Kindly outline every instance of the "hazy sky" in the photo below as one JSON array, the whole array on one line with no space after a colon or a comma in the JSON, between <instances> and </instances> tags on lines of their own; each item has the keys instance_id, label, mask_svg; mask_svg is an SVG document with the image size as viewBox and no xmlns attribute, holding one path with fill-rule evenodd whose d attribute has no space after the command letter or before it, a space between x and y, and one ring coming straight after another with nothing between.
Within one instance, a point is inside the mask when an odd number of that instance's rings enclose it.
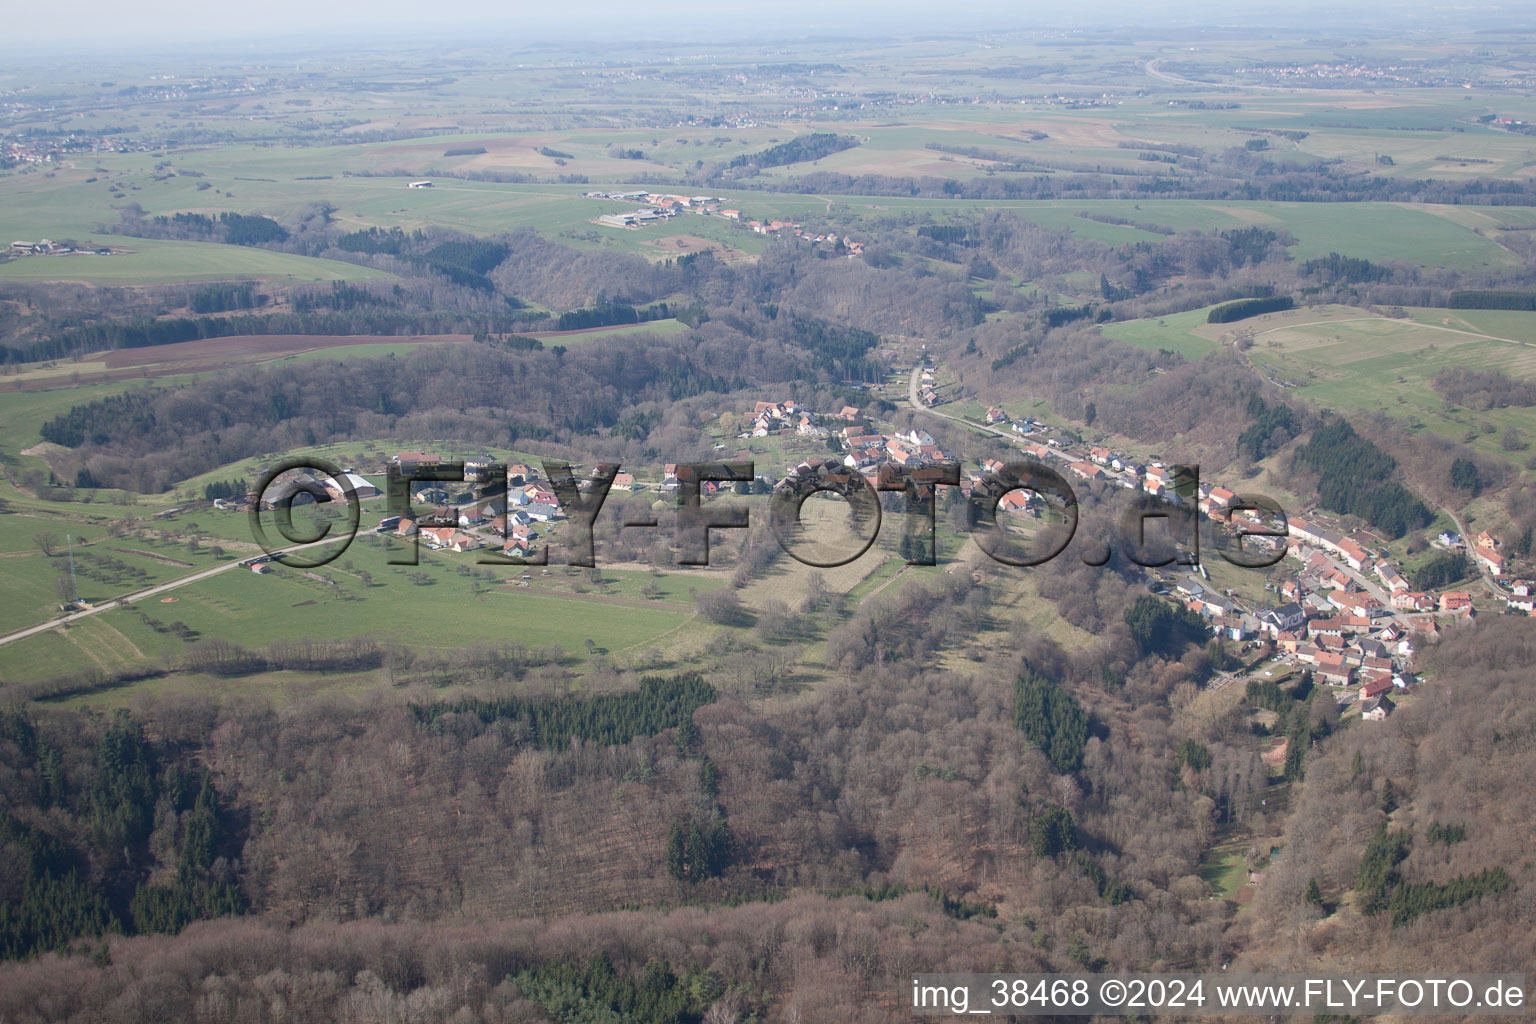
<instances>
[{"instance_id":1,"label":"hazy sky","mask_svg":"<svg viewBox=\"0 0 1536 1024\"><path fill-rule=\"evenodd\" d=\"M760 3L679 0L571 0L558 4L477 0L252 0L246 3L211 3L206 0L61 0L54 3L9 3L1 49L14 52L23 47L108 47L201 44L224 52L281 36L312 46L345 49L382 37L462 38L466 41L611 39L623 36L691 41L759 39L763 41L833 35L889 36L893 34L1027 29L1033 27L1171 24L1190 25L1313 25L1320 31L1384 27L1389 31L1440 20L1492 22L1501 7L1520 24L1533 22L1530 4L1470 4L1454 7L1415 0L1300 0L1141 0L1050 0L962 0L940 3L905 0L770 0Z\"/></svg>"}]
</instances>

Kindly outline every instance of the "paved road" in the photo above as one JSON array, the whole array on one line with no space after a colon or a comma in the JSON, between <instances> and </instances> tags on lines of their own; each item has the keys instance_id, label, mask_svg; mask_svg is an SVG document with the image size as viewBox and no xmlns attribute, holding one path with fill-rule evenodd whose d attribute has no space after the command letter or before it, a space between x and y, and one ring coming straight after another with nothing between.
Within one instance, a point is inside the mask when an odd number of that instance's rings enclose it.
<instances>
[{"instance_id":1,"label":"paved road","mask_svg":"<svg viewBox=\"0 0 1536 1024\"><path fill-rule=\"evenodd\" d=\"M1495 579L1480 562L1468 555L1474 567L1477 568L1486 587L1497 597L1502 599L1507 598L1507 594L1497 583ZM1471 551L1471 542L1468 537L1465 526L1459 517L1449 509L1443 506L1434 505L1454 523L1457 532Z\"/></svg>"},{"instance_id":2,"label":"paved road","mask_svg":"<svg viewBox=\"0 0 1536 1024\"><path fill-rule=\"evenodd\" d=\"M142 601L240 567L245 558L197 571L180 578L145 589L125 596L104 601L90 608L65 615L0 637L0 647L38 634L62 627L122 604ZM277 553L295 552L308 548L337 542L339 538L329 537L319 541L278 549Z\"/></svg>"},{"instance_id":3,"label":"paved road","mask_svg":"<svg viewBox=\"0 0 1536 1024\"><path fill-rule=\"evenodd\" d=\"M956 416L941 412L936 409L923 405L919 398L921 366L914 366L909 377L909 404L917 411L956 422L970 429L988 432L1012 440L1009 431L992 426L978 423Z\"/></svg>"}]
</instances>

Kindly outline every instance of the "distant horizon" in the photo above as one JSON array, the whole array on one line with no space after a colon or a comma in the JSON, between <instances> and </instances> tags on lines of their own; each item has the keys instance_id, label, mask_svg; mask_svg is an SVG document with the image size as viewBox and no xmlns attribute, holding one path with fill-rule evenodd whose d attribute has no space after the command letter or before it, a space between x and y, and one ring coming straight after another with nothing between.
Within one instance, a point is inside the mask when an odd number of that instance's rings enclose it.
<instances>
[{"instance_id":1,"label":"distant horizon","mask_svg":"<svg viewBox=\"0 0 1536 1024\"><path fill-rule=\"evenodd\" d=\"M796 0L769 9L727 10L690 0L640 8L607 0L590 0L552 12L508 13L485 0L460 0L435 17L423 17L418 6L394 0L364 6L344 4L318 11L295 0L278 0L263 7L258 21L234 7L216 11L179 0L128 6L86 0L74 5L13 10L0 53L23 65L70 53L98 57L133 45L135 58L185 54L190 48L209 56L236 56L253 48L282 52L347 52L429 46L475 49L513 45L578 46L585 41L606 45L628 41L637 45L784 44L910 38L961 38L1032 31L1243 30L1318 28L1319 35L1356 34L1382 36L1458 26L1469 32L1496 25L1507 32L1536 31L1536 15L1523 5L1496 3L1469 10L1427 4L1407 7L1376 0L1340 6L1323 3L1291 4L1270 0L1238 7L1209 0L1158 7L1103 0L1071 5L974 2L940 8L914 2L884 3L856 0L827 4Z\"/></svg>"}]
</instances>

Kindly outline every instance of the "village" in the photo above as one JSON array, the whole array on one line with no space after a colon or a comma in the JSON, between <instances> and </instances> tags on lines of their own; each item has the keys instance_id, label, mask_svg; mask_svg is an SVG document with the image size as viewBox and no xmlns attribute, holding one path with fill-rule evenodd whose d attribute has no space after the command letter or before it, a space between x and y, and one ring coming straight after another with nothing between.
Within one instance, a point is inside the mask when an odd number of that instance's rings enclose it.
<instances>
[{"instance_id":1,"label":"village","mask_svg":"<svg viewBox=\"0 0 1536 1024\"><path fill-rule=\"evenodd\" d=\"M1454 586L1436 593L1415 591L1391 557L1385 539L1364 528L1349 528L1323 510L1287 515L1286 557L1300 564L1294 575L1265 589L1275 600L1262 606L1212 585L1203 564L1184 574L1154 568L1152 589L1205 618L1215 638L1268 645L1279 663L1312 673L1313 678L1336 688L1344 706L1358 702L1364 721L1381 720L1393 711L1392 693L1407 689L1416 678L1415 654L1440 636L1440 619L1469 619L1477 613L1472 590ZM1001 407L988 407L983 418L988 429L1011 436L1021 451L1043 462L1060 464L1074 480L1139 490L1177 505L1185 500L1173 487L1171 462L1131 458L1103 444L1075 441L1028 417L1013 418ZM1448 551L1465 551L1483 577L1461 585L1487 582L1490 594L1497 593L1492 613L1536 615L1536 581L1512 578L1502 539L1483 531L1469 541L1451 532L1440 532L1432 546ZM1212 523L1261 522L1258 511L1243 508L1237 492L1219 484L1200 482L1193 497L1200 515ZM932 369L914 371L913 395L926 408L941 404ZM1261 549L1278 541L1250 535L1244 543ZM1009 494L1021 512L1030 504Z\"/></svg>"},{"instance_id":2,"label":"village","mask_svg":"<svg viewBox=\"0 0 1536 1024\"><path fill-rule=\"evenodd\" d=\"M745 219L739 209L724 208L725 200L718 197L659 194L642 191L608 192L589 191L583 194L586 198L633 202L640 205L638 210L598 215L593 221L604 226L623 228L641 228L649 224L667 221L687 212L697 215L717 217L739 223L755 234L771 236L792 236L813 244L831 246L837 253L852 256L863 255L863 243L846 236L805 230L801 225L787 221Z\"/></svg>"},{"instance_id":3,"label":"village","mask_svg":"<svg viewBox=\"0 0 1536 1024\"><path fill-rule=\"evenodd\" d=\"M1205 566L1148 568L1150 589L1205 618L1212 637L1266 652L1259 664L1271 659L1335 688L1342 705L1358 704L1365 721L1383 718L1395 707L1391 696L1415 682L1417 652L1438 638L1441 619L1470 619L1477 611L1472 590L1415 591L1391 557L1385 540L1364 528L1351 528L1317 510L1287 516L1288 538L1247 533L1267 523L1259 511L1243 507L1238 492L1220 483L1176 481L1172 462L1131 457L1102 443L1083 442L1030 416L1015 416L992 406L973 425L1008 438L1024 455L1061 471L1073 484L1132 489L1177 505L1192 501L1205 530L1214 527L1243 535L1243 550L1287 558L1296 564L1295 572L1269 575L1263 603L1214 585ZM375 532L416 539L430 549L458 554L487 550L536 563L564 515L557 492L532 464L507 464L505 481L494 473L499 461L490 455L447 457L427 451L404 451L388 460L402 475L462 461L464 482L417 482L411 499L425 508L413 514L382 516ZM774 438L810 440L827 446L828 457L807 456L784 470L783 477L834 490L858 475L873 481L894 466L925 487L942 483L939 466L960 461L925 430L876 425L852 404L823 413L783 399L758 401L741 423L737 441ZM1512 578L1501 540L1485 531L1468 541L1448 532L1434 540L1439 549L1466 550L1490 584L1501 581L1502 612L1536 615L1536 582ZM337 478L290 474L279 477L262 497L263 505L344 499L348 488L361 500L382 497L379 487L350 468ZM612 491L670 497L679 490L678 466L669 462L653 480L622 470L613 477ZM1046 515L1047 501L1021 488L999 496L1000 515L1039 520ZM782 480L761 470L750 483L701 483L700 493L769 494ZM957 490L969 499L982 481L1005 466L992 457L960 475ZM940 404L934 370L920 367L913 370L913 395L925 407ZM762 462L761 454L745 448L728 453L721 443L716 454L721 462ZM268 572L267 559L252 559L253 571ZM240 510L238 502L215 501L216 507Z\"/></svg>"}]
</instances>

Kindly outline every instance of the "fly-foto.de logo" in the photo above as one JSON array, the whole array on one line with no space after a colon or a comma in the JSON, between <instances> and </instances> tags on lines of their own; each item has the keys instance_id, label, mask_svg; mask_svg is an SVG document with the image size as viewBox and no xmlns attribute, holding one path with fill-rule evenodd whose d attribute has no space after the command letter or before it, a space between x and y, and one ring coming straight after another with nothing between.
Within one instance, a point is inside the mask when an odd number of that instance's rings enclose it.
<instances>
[{"instance_id":1,"label":"fly-foto.de logo","mask_svg":"<svg viewBox=\"0 0 1536 1024\"><path fill-rule=\"evenodd\" d=\"M479 565L549 565L553 547L565 565L595 567L594 526L620 475L620 463L600 463L581 481L567 462L544 461L538 510L519 512L509 500L508 467L501 463L448 462L387 468L384 524L416 524L414 529L392 532L389 565L417 565L422 530L450 530L470 521L469 513L445 504L423 513L412 502L420 492L446 484L469 485L463 508L476 510L480 537L496 542L476 553ZM881 494L893 494L902 522L902 554L909 565L936 565L938 506L944 488L962 489L962 471L957 461L915 467L884 463L868 474L831 460L795 466L768 494L768 527L787 555L807 565L828 569L855 561L876 542L885 514ZM1038 565L1062 555L1078 531L1081 510L1076 492L1061 474L1039 461L1022 459L1000 465L994 462L957 498L964 503L963 529L991 559L1017 568ZM248 512L254 538L273 562L312 569L338 558L354 540L362 520L356 476L319 458L288 459L269 469L258 483ZM751 508L728 498L759 481L751 461L682 463L668 469L676 565L709 565L711 531L749 528ZM1117 515L1117 540L1125 557L1143 567L1200 563L1199 466L1169 466L1167 496L1138 495ZM1268 568L1285 556L1286 515L1274 498L1250 493L1225 504L1216 548L1225 561L1244 568ZM807 532L802 514L806 500L819 495L847 502L847 529L832 540ZM344 504L341 523L319 522L307 533L293 521L295 506ZM1106 565L1114 551L1106 540L1079 555L1087 565ZM661 520L654 513L622 518L621 527L661 529ZM1027 543L1005 525L1015 518L1035 527ZM544 527L547 542L536 546L529 542L534 522ZM273 539L264 521L269 515L282 541ZM484 509L500 509L498 516L479 516Z\"/></svg>"}]
</instances>

